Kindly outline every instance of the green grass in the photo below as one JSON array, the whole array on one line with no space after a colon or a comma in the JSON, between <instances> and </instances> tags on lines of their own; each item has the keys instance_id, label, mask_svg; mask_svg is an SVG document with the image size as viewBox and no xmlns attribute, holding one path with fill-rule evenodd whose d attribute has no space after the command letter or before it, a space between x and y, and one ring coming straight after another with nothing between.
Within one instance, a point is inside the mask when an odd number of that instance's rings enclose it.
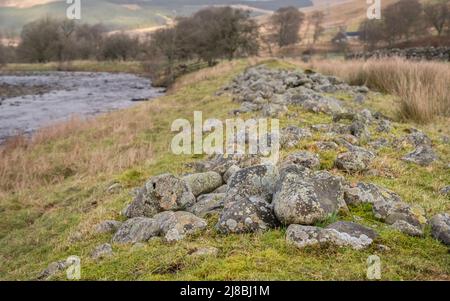
<instances>
[{"instance_id":1,"label":"green grass","mask_svg":"<svg viewBox=\"0 0 450 301\"><path fill-rule=\"evenodd\" d=\"M263 233L224 236L217 233L214 228L217 216L208 219L208 229L179 243L169 244L158 238L140 247L113 245L114 256L100 261L92 261L88 255L95 246L110 241L111 235L95 235L92 230L95 224L107 219L123 220L119 213L131 198L129 189L143 184L148 177L166 172L182 174L190 171L184 164L199 158L191 156L175 156L169 152L170 139L174 136L170 131L170 123L177 118L193 119L193 110L202 109L204 119L211 117L222 119L229 118L228 111L239 106L228 96L215 96L215 92L248 66L248 60L236 61L233 70L209 75L203 80L180 87L175 91L151 103L144 103L111 116L134 119L141 118L137 111L150 112L148 126L137 133L136 138L125 147L139 148L143 145L151 145L152 156L133 166L90 174L74 168L74 173L50 185L31 186L25 189L4 191L0 200L0 279L33 279L51 262L73 255L80 255L82 279L116 280L120 279L139 280L365 280L367 257L374 254L380 256L382 263L382 280L450 279L450 255L447 248L427 234L425 238L413 238L393 230L374 218L369 206L351 207L350 212L330 217L322 226L340 219L358 222L374 228L380 236L372 247L363 251L332 247L312 247L300 250L285 243L285 227ZM383 176L344 175L350 182L368 181L384 185L400 194L406 202L423 205L429 216L439 212L450 212L450 200L438 194L438 188L450 184L450 175L445 165L450 159L448 146L440 144L441 129L446 128L437 124L423 129L430 135L441 160L430 168L414 166L399 160L407 150L386 148L373 166L380 172L394 177ZM84 143L92 153L99 149L105 152L114 147L115 133L102 134L99 127L89 127L66 138L56 137L29 150L37 159L45 154L69 152L74 143ZM296 108L290 108L298 113L298 117L281 117L281 124L304 126L316 123L331 123L331 118L325 115L308 113ZM206 258L190 257L190 253L197 247L212 246L219 248L219 256ZM313 150L312 142L330 139L319 133L294 148L283 151L283 155L301 149ZM322 168L330 169L337 152L320 153ZM394 122L394 135L400 137L407 125ZM119 182L123 188L113 193L106 190L113 182ZM270 61L271 68L286 67L284 62ZM377 247L378 243L389 247L390 251L380 251ZM113 122L108 116L98 117L101 122ZM60 272L55 279L64 280L66 275ZM372 131L374 137L383 136ZM133 131L131 126L123 131ZM341 174L336 169L331 172Z\"/></svg>"}]
</instances>

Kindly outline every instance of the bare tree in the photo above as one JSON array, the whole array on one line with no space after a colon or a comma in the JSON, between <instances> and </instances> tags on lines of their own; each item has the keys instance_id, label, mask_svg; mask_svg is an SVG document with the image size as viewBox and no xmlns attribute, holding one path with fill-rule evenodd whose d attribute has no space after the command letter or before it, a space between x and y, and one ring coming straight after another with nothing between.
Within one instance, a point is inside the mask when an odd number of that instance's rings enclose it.
<instances>
[{"instance_id":1,"label":"bare tree","mask_svg":"<svg viewBox=\"0 0 450 301\"><path fill-rule=\"evenodd\" d=\"M412 33L417 34L419 29L422 11L422 7L421 3L417 0L402 0L390 5L384 9L383 14L384 18L385 28L386 35L390 44L395 41L399 39L406 38L407 41Z\"/></svg>"},{"instance_id":2,"label":"bare tree","mask_svg":"<svg viewBox=\"0 0 450 301\"><path fill-rule=\"evenodd\" d=\"M336 51L346 53L346 52L348 48L348 39L346 33L346 28L341 26L337 34L333 37L331 41Z\"/></svg>"},{"instance_id":3,"label":"bare tree","mask_svg":"<svg viewBox=\"0 0 450 301\"><path fill-rule=\"evenodd\" d=\"M310 19L314 27L313 36L313 44L315 44L323 33L325 29L324 30L323 23L325 16L325 14L321 11L316 11L311 14Z\"/></svg>"},{"instance_id":4,"label":"bare tree","mask_svg":"<svg viewBox=\"0 0 450 301\"><path fill-rule=\"evenodd\" d=\"M140 46L139 44L139 40L128 35L124 33L117 33L109 36L104 39L103 45L101 51L101 58L107 60L121 60L125 61L136 57Z\"/></svg>"},{"instance_id":5,"label":"bare tree","mask_svg":"<svg viewBox=\"0 0 450 301\"><path fill-rule=\"evenodd\" d=\"M0 35L0 68L6 64L6 53L5 48L3 44L2 37L1 33Z\"/></svg>"},{"instance_id":6,"label":"bare tree","mask_svg":"<svg viewBox=\"0 0 450 301\"><path fill-rule=\"evenodd\" d=\"M274 38L277 42L279 47L282 47L298 43L300 40L299 30L305 18L304 14L294 7L285 7L279 9L272 15L271 20L274 32Z\"/></svg>"},{"instance_id":7,"label":"bare tree","mask_svg":"<svg viewBox=\"0 0 450 301\"><path fill-rule=\"evenodd\" d=\"M360 24L359 29L360 34L359 39L363 41L365 45L367 45L371 51L376 47L376 45L385 39L385 32L384 25L383 21L379 20L366 20Z\"/></svg>"},{"instance_id":8,"label":"bare tree","mask_svg":"<svg viewBox=\"0 0 450 301\"><path fill-rule=\"evenodd\" d=\"M449 1L445 0L440 2L432 3L427 3L424 7L425 18L428 22L431 25L435 28L439 36L441 35L444 29L447 22L450 22L450 12Z\"/></svg>"}]
</instances>

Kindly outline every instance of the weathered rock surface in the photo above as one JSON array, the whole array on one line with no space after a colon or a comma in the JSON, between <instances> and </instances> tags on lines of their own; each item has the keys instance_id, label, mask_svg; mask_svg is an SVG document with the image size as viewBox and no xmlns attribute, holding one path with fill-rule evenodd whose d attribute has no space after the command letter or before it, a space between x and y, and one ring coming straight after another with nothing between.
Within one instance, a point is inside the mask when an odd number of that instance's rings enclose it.
<instances>
[{"instance_id":1,"label":"weathered rock surface","mask_svg":"<svg viewBox=\"0 0 450 301\"><path fill-rule=\"evenodd\" d=\"M343 198L344 189L343 191L342 179L334 176L327 172L318 172L310 177L306 177L303 170L291 168L289 170L285 170L277 186L276 192L273 198L274 210L277 217L280 222L287 225L294 224L310 225L325 219L330 215L337 212L342 209L346 209L346 205Z\"/></svg>"},{"instance_id":2,"label":"weathered rock surface","mask_svg":"<svg viewBox=\"0 0 450 301\"><path fill-rule=\"evenodd\" d=\"M67 264L66 260L60 260L62 261L53 262L48 265L46 269L45 269L38 275L37 279L42 280L47 280L62 271L66 269L68 265Z\"/></svg>"},{"instance_id":3,"label":"weathered rock surface","mask_svg":"<svg viewBox=\"0 0 450 301\"><path fill-rule=\"evenodd\" d=\"M288 148L295 147L300 141L304 139L312 136L312 135L309 129L305 128L301 128L294 126L289 126L287 127L282 129L280 135L280 145L284 148Z\"/></svg>"},{"instance_id":4,"label":"weathered rock surface","mask_svg":"<svg viewBox=\"0 0 450 301\"><path fill-rule=\"evenodd\" d=\"M156 220L152 218L140 217L136 217L128 220L122 224L122 225L113 237L112 242L115 243L129 243L144 242L148 241L151 237L158 236L160 232L160 227Z\"/></svg>"},{"instance_id":5,"label":"weathered rock surface","mask_svg":"<svg viewBox=\"0 0 450 301\"><path fill-rule=\"evenodd\" d=\"M112 256L113 254L112 246L108 243L107 243L97 246L91 253L91 258L95 260L96 260Z\"/></svg>"},{"instance_id":6,"label":"weathered rock surface","mask_svg":"<svg viewBox=\"0 0 450 301\"><path fill-rule=\"evenodd\" d=\"M441 194L445 196L450 196L450 185L445 187L444 187L439 191L440 193Z\"/></svg>"},{"instance_id":7,"label":"weathered rock surface","mask_svg":"<svg viewBox=\"0 0 450 301\"><path fill-rule=\"evenodd\" d=\"M228 187L224 202L225 206L230 203L242 200L245 200L252 196L256 196L261 198L267 202L271 201L279 175L278 169L272 165L257 165L241 169L234 174L229 181Z\"/></svg>"},{"instance_id":8,"label":"weathered rock surface","mask_svg":"<svg viewBox=\"0 0 450 301\"><path fill-rule=\"evenodd\" d=\"M196 197L202 194L210 193L219 187L223 184L222 177L219 173L210 171L212 172L199 173L195 174L191 174L183 177L183 180L189 185L194 196Z\"/></svg>"},{"instance_id":9,"label":"weathered rock surface","mask_svg":"<svg viewBox=\"0 0 450 301\"><path fill-rule=\"evenodd\" d=\"M353 147L354 148L344 153L339 154L335 162L335 166L340 169L345 171L351 173L366 171L370 168L371 163L376 156L371 152L362 148Z\"/></svg>"},{"instance_id":10,"label":"weathered rock surface","mask_svg":"<svg viewBox=\"0 0 450 301\"><path fill-rule=\"evenodd\" d=\"M195 203L195 197L188 183L184 180L170 174L165 174L153 177L152 177L139 192L132 202L124 211L124 215L129 218L145 216L146 217L151 217L160 212L168 210L182 210Z\"/></svg>"},{"instance_id":11,"label":"weathered rock surface","mask_svg":"<svg viewBox=\"0 0 450 301\"><path fill-rule=\"evenodd\" d=\"M186 235L193 234L207 227L207 223L204 219L200 218L189 212L177 211L178 212L166 211L153 216L158 225L162 236L164 236L165 240L169 242L179 241L179 240L183 239Z\"/></svg>"},{"instance_id":12,"label":"weathered rock surface","mask_svg":"<svg viewBox=\"0 0 450 301\"><path fill-rule=\"evenodd\" d=\"M314 169L319 167L320 165L319 155L306 151L300 151L291 154L287 156L284 160L282 164L283 166L292 164L297 165L299 165L310 169Z\"/></svg>"},{"instance_id":13,"label":"weathered rock surface","mask_svg":"<svg viewBox=\"0 0 450 301\"><path fill-rule=\"evenodd\" d=\"M376 202L390 203L395 202L401 202L400 196L393 192L383 187L370 183L365 183L361 182L353 186L345 187L344 198L348 206L349 205L358 205L364 203L368 203L373 204Z\"/></svg>"},{"instance_id":14,"label":"weathered rock surface","mask_svg":"<svg viewBox=\"0 0 450 301\"><path fill-rule=\"evenodd\" d=\"M432 236L448 246L450 246L450 215L446 213L442 213L444 214L439 214L434 216L430 221L431 226L432 230Z\"/></svg>"},{"instance_id":15,"label":"weathered rock surface","mask_svg":"<svg viewBox=\"0 0 450 301\"><path fill-rule=\"evenodd\" d=\"M197 257L216 256L218 255L219 251L219 249L214 247L201 247L203 248L199 248L193 252L190 256Z\"/></svg>"},{"instance_id":16,"label":"weathered rock surface","mask_svg":"<svg viewBox=\"0 0 450 301\"><path fill-rule=\"evenodd\" d=\"M429 165L438 159L438 158L431 146L427 145L419 145L414 151L408 154L401 159L408 162L410 162L423 166L427 166Z\"/></svg>"},{"instance_id":17,"label":"weathered rock surface","mask_svg":"<svg viewBox=\"0 0 450 301\"><path fill-rule=\"evenodd\" d=\"M192 206L186 209L187 211L192 213L197 216L203 218L210 214L221 212L224 206L225 193L213 193L199 196L196 203Z\"/></svg>"},{"instance_id":18,"label":"weathered rock surface","mask_svg":"<svg viewBox=\"0 0 450 301\"><path fill-rule=\"evenodd\" d=\"M224 209L216 226L219 232L226 234L231 233L246 233L251 232L264 231L274 227L278 224L271 205L264 199L260 197L249 197L247 198L243 198L233 202L230 206Z\"/></svg>"},{"instance_id":19,"label":"weathered rock surface","mask_svg":"<svg viewBox=\"0 0 450 301\"><path fill-rule=\"evenodd\" d=\"M356 250L364 249L372 244L377 235L373 230L364 226L350 222L336 222L323 229L323 228L308 226L296 225L294 224L289 226L286 233L286 239L289 243L293 244L299 248L303 248L307 246L331 244L340 247L350 247Z\"/></svg>"}]
</instances>

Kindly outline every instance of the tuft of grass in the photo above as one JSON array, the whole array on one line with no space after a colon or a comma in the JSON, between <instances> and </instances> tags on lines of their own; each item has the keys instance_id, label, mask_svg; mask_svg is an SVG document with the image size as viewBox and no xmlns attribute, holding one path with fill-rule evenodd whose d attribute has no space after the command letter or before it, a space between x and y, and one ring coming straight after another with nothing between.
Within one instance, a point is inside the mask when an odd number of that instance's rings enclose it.
<instances>
[{"instance_id":1,"label":"tuft of grass","mask_svg":"<svg viewBox=\"0 0 450 301\"><path fill-rule=\"evenodd\" d=\"M441 62L411 61L399 58L387 58L385 59L371 59L366 61L358 60L345 61L339 60L331 60L314 61L310 63L305 63L298 61L292 61L297 65L303 68L309 68L325 74L334 75L339 77L351 84L360 85L366 85L373 89L386 93L396 95L398 99L398 112L401 118L411 120L420 123L429 123L437 116L450 116L450 72L449 63Z\"/></svg>"}]
</instances>

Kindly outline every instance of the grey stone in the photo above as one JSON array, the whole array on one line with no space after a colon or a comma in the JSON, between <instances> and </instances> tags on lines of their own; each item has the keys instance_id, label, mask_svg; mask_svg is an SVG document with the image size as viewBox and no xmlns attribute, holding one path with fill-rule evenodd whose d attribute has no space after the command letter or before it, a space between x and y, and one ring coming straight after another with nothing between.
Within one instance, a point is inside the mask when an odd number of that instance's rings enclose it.
<instances>
[{"instance_id":1,"label":"grey stone","mask_svg":"<svg viewBox=\"0 0 450 301\"><path fill-rule=\"evenodd\" d=\"M311 225L317 222L325 219L332 214L342 210L346 210L347 208L343 198L343 190L342 179L334 176L327 172L318 172L309 177L304 172L294 169L283 171L282 177L278 183L276 192L273 198L274 210L277 217L280 222L287 225L294 224Z\"/></svg>"},{"instance_id":2,"label":"grey stone","mask_svg":"<svg viewBox=\"0 0 450 301\"><path fill-rule=\"evenodd\" d=\"M224 183L220 174L216 172L211 171L209 172L191 174L183 177L183 179L189 186L194 196L196 197L202 194L210 193L219 187Z\"/></svg>"},{"instance_id":3,"label":"grey stone","mask_svg":"<svg viewBox=\"0 0 450 301\"><path fill-rule=\"evenodd\" d=\"M446 196L450 196L450 185L445 187L444 187L441 189L440 189L439 193L442 195Z\"/></svg>"},{"instance_id":4,"label":"grey stone","mask_svg":"<svg viewBox=\"0 0 450 301\"><path fill-rule=\"evenodd\" d=\"M48 265L46 269L45 269L38 275L38 279L41 280L47 280L59 273L67 268L67 264L65 260L63 260L61 261L53 262Z\"/></svg>"},{"instance_id":5,"label":"grey stone","mask_svg":"<svg viewBox=\"0 0 450 301\"><path fill-rule=\"evenodd\" d=\"M196 203L192 206L186 209L186 211L193 213L193 214L202 218L213 213L217 213L221 211L224 207L224 203L225 193L213 193L199 196Z\"/></svg>"},{"instance_id":6,"label":"grey stone","mask_svg":"<svg viewBox=\"0 0 450 301\"><path fill-rule=\"evenodd\" d=\"M225 206L229 203L245 199L251 196L258 196L270 203L279 175L278 169L272 165L257 165L241 169L234 174L229 181L228 188L224 202Z\"/></svg>"},{"instance_id":7,"label":"grey stone","mask_svg":"<svg viewBox=\"0 0 450 301\"><path fill-rule=\"evenodd\" d=\"M444 214L439 214L434 216L430 221L431 226L432 230L432 236L448 246L450 246L450 215L446 213L442 213Z\"/></svg>"},{"instance_id":8,"label":"grey stone","mask_svg":"<svg viewBox=\"0 0 450 301\"><path fill-rule=\"evenodd\" d=\"M300 151L291 154L286 157L283 162L282 165L286 165L291 164L300 165L307 168L314 169L319 167L320 165L319 155L306 151Z\"/></svg>"},{"instance_id":9,"label":"grey stone","mask_svg":"<svg viewBox=\"0 0 450 301\"><path fill-rule=\"evenodd\" d=\"M431 146L427 145L420 145L412 152L407 154L407 155L402 158L402 160L413 163L423 166L428 166L439 158L437 157L436 153L433 150Z\"/></svg>"},{"instance_id":10,"label":"grey stone","mask_svg":"<svg viewBox=\"0 0 450 301\"><path fill-rule=\"evenodd\" d=\"M343 170L350 173L366 171L370 168L371 163L375 157L373 153L367 150L360 148L355 148L347 152L339 154L335 162L335 166L339 169Z\"/></svg>"},{"instance_id":11,"label":"grey stone","mask_svg":"<svg viewBox=\"0 0 450 301\"><path fill-rule=\"evenodd\" d=\"M171 242L182 240L185 236L199 232L207 227L207 223L204 219L200 218L189 212L177 211L178 212L166 211L153 216L158 225L162 235L166 241Z\"/></svg>"},{"instance_id":12,"label":"grey stone","mask_svg":"<svg viewBox=\"0 0 450 301\"><path fill-rule=\"evenodd\" d=\"M322 228L310 226L305 226L301 225L291 224L287 229L286 234L286 238L287 242L294 245L299 248L303 248L309 246L319 245L320 243L319 239L319 235L322 230Z\"/></svg>"},{"instance_id":13,"label":"grey stone","mask_svg":"<svg viewBox=\"0 0 450 301\"><path fill-rule=\"evenodd\" d=\"M284 148L288 148L295 147L302 140L306 138L312 137L312 135L309 129L305 128L301 128L294 126L289 126L287 127L282 129L280 135L280 145Z\"/></svg>"},{"instance_id":14,"label":"grey stone","mask_svg":"<svg viewBox=\"0 0 450 301\"><path fill-rule=\"evenodd\" d=\"M107 233L114 233L119 229L122 224L123 223L118 221L112 220L107 220L98 224L95 228L95 232L100 234Z\"/></svg>"},{"instance_id":15,"label":"grey stone","mask_svg":"<svg viewBox=\"0 0 450 301\"><path fill-rule=\"evenodd\" d=\"M238 171L241 169L240 167L236 165L232 165L225 173L223 176L223 180L227 183L228 183L229 179Z\"/></svg>"},{"instance_id":16,"label":"grey stone","mask_svg":"<svg viewBox=\"0 0 450 301\"><path fill-rule=\"evenodd\" d=\"M144 216L147 217L151 217L159 212L167 210L182 210L195 203L195 198L190 187L186 181L170 174L164 174L152 178L145 184L133 201L124 211L124 215L129 218Z\"/></svg>"},{"instance_id":17,"label":"grey stone","mask_svg":"<svg viewBox=\"0 0 450 301\"><path fill-rule=\"evenodd\" d=\"M112 242L115 243L129 243L144 242L148 241L151 237L158 236L160 232L160 227L155 219L151 218L141 217L136 217L128 220L122 224L122 225L113 237Z\"/></svg>"},{"instance_id":18,"label":"grey stone","mask_svg":"<svg viewBox=\"0 0 450 301\"><path fill-rule=\"evenodd\" d=\"M361 182L356 184L356 186L351 186L345 187L344 192L344 198L348 206L349 205L357 205L365 203L373 204L377 202L388 203L397 202L401 202L400 196L393 192L387 189L377 185L370 183L365 183Z\"/></svg>"},{"instance_id":19,"label":"grey stone","mask_svg":"<svg viewBox=\"0 0 450 301\"><path fill-rule=\"evenodd\" d=\"M196 257L215 256L217 256L219 252L219 249L214 247L201 247L203 248L199 248L191 254L191 256Z\"/></svg>"},{"instance_id":20,"label":"grey stone","mask_svg":"<svg viewBox=\"0 0 450 301\"><path fill-rule=\"evenodd\" d=\"M277 221L273 212L272 206L263 199L259 197L249 197L233 202L229 207L224 209L216 226L217 230L221 233L227 234L232 233L246 233L251 232L264 231L274 227L277 225Z\"/></svg>"},{"instance_id":21,"label":"grey stone","mask_svg":"<svg viewBox=\"0 0 450 301\"><path fill-rule=\"evenodd\" d=\"M106 243L98 246L91 252L91 258L95 260L96 260L112 256L113 254L112 246L110 244Z\"/></svg>"},{"instance_id":22,"label":"grey stone","mask_svg":"<svg viewBox=\"0 0 450 301\"><path fill-rule=\"evenodd\" d=\"M330 225L320 232L319 239L321 243L330 243L334 245L341 246L348 246L356 250L361 250L366 248L372 244L377 235L373 230L364 226L355 223L349 222L338 222Z\"/></svg>"}]
</instances>

